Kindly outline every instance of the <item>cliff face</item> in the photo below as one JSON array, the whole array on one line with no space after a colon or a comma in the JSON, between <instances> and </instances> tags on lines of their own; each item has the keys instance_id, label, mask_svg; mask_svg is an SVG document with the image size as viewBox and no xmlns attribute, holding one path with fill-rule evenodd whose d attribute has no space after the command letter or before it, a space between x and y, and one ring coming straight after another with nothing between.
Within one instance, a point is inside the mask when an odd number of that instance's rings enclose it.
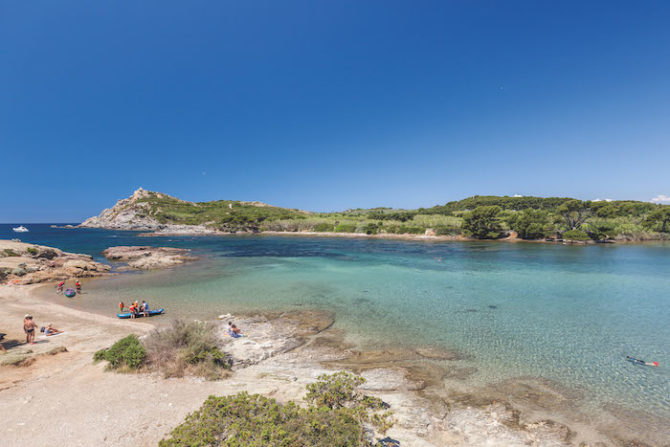
<instances>
[{"instance_id":1,"label":"cliff face","mask_svg":"<svg viewBox=\"0 0 670 447\"><path fill-rule=\"evenodd\" d=\"M85 220L85 221L78 226L89 228L100 228L126 230L153 231L161 229L166 226L150 215L154 206L151 202L146 200L160 199L186 203L183 201L164 194L148 191L140 187L128 198L120 200L111 208L105 209L98 215Z\"/></svg>"}]
</instances>

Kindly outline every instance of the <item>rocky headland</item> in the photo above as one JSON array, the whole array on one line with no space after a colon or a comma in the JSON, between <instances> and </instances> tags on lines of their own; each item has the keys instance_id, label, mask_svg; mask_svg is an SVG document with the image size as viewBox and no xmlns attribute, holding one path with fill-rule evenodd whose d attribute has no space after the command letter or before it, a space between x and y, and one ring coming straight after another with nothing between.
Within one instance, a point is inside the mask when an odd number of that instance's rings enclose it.
<instances>
[{"instance_id":1,"label":"rocky headland","mask_svg":"<svg viewBox=\"0 0 670 447\"><path fill-rule=\"evenodd\" d=\"M147 191L140 187L130 197L118 201L112 208L104 209L99 215L87 219L78 226L84 228L99 228L136 231L156 231L168 228L169 226L159 221L156 217L151 215L153 205L151 200L167 200L182 203L186 202L176 198L160 193ZM198 231L194 227L192 231Z\"/></svg>"},{"instance_id":2,"label":"rocky headland","mask_svg":"<svg viewBox=\"0 0 670 447\"><path fill-rule=\"evenodd\" d=\"M126 262L129 268L145 270L167 268L198 259L190 254L191 250L169 247L131 246L116 246L105 249L102 254L111 261Z\"/></svg>"},{"instance_id":3,"label":"rocky headland","mask_svg":"<svg viewBox=\"0 0 670 447\"><path fill-rule=\"evenodd\" d=\"M55 248L14 241L0 240L0 281L15 284L29 284L73 278L95 277L109 275L110 266L94 261L91 256L80 254L69 253Z\"/></svg>"}]
</instances>

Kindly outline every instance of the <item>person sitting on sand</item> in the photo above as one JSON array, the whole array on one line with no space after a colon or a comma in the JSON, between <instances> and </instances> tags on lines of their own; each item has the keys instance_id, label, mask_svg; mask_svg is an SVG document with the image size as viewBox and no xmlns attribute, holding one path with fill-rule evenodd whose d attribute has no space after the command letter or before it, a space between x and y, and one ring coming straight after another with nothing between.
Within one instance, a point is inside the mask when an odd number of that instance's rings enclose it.
<instances>
[{"instance_id":1,"label":"person sitting on sand","mask_svg":"<svg viewBox=\"0 0 670 447\"><path fill-rule=\"evenodd\" d=\"M37 324L33 320L33 316L27 313L24 318L23 327L26 334L26 343L34 344L35 330L37 328Z\"/></svg>"},{"instance_id":2,"label":"person sitting on sand","mask_svg":"<svg viewBox=\"0 0 670 447\"><path fill-rule=\"evenodd\" d=\"M52 323L50 323L44 328L44 332L45 336L50 336L58 334L64 332L64 331L54 328Z\"/></svg>"}]
</instances>

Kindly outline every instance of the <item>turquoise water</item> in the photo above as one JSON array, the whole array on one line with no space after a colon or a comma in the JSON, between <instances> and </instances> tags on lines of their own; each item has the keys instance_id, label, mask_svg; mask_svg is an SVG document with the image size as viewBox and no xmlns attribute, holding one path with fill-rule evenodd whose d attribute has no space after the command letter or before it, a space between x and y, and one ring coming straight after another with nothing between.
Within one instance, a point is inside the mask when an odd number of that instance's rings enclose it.
<instances>
[{"instance_id":1,"label":"turquoise water","mask_svg":"<svg viewBox=\"0 0 670 447\"><path fill-rule=\"evenodd\" d=\"M135 234L97 230L60 230L40 227L20 238L29 241L99 256L100 251L110 245L141 244L189 247L202 257L200 261L168 272L123 275L122 279L105 280L91 286L88 294L67 303L74 306L115 309L119 298L147 297L152 305L166 306L171 314L211 316L232 311L258 309L318 308L336 311L338 326L346 330L351 338L371 347L434 346L459 349L472 356L478 371L472 379L480 384L518 376L544 377L584 391L594 406L612 403L670 419L670 244L572 246L484 242L478 243L437 243L290 237L185 237L137 238ZM637 367L623 360L627 354L661 363L662 368Z\"/></svg>"}]
</instances>

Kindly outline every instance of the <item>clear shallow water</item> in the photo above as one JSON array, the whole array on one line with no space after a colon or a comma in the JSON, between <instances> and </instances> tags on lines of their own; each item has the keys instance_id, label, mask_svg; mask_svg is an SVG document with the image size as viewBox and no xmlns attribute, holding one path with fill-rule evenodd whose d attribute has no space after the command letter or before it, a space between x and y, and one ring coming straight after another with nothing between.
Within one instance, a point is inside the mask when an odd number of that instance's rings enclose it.
<instances>
[{"instance_id":1,"label":"clear shallow water","mask_svg":"<svg viewBox=\"0 0 670 447\"><path fill-rule=\"evenodd\" d=\"M111 245L166 245L192 248L203 258L199 262L166 272L129 275L92 284L88 294L68 302L69 305L114 311L119 298L146 297L153 306L165 306L170 313L211 316L231 311L254 309L319 308L336 311L338 326L370 346L427 345L459 349L473 356L479 373L472 379L480 383L527 375L552 379L570 387L585 389L594 406L609 402L670 419L670 244L577 246L495 243L424 243L372 240L287 237L180 237L138 238L134 233L97 230L67 230L31 225L31 232L17 236L23 240L100 257L100 251ZM624 361L625 354L661 362L662 368L637 367ZM6 226L0 226L0 238L18 237Z\"/></svg>"}]
</instances>

